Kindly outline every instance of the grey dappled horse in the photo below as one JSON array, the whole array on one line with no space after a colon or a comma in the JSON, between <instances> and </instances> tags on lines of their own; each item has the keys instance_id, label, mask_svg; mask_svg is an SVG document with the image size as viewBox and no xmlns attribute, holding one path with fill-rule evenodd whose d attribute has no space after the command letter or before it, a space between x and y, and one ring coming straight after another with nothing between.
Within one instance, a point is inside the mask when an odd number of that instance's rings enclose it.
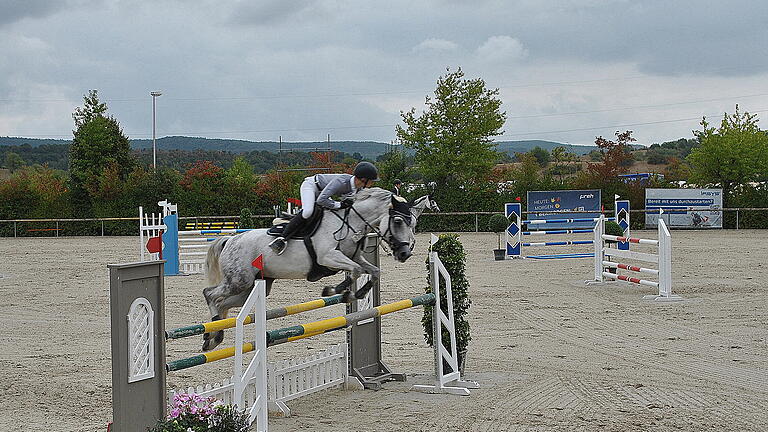
<instances>
[{"instance_id":1,"label":"grey dappled horse","mask_svg":"<svg viewBox=\"0 0 768 432\"><path fill-rule=\"evenodd\" d=\"M437 211L437 205L428 195L417 199L411 206L403 198L394 196L391 192L378 188L366 188L356 194L352 209L344 221L345 210L327 210L318 228L311 237L319 264L332 270L350 272L352 277L336 287L325 287L323 297L357 286L354 282L361 274L369 274L378 279L380 270L362 257L362 249L365 245L365 237L368 233L377 232L381 240L390 246L394 259L403 263L409 258L415 243L414 229L418 218L426 208ZM209 286L203 290L213 320L225 319L230 308L242 306L252 289L259 270L251 265L256 256L263 255L264 272L263 277L266 281L266 295L270 293L273 281L277 279L307 279L312 269L312 261L303 240L291 240L283 255L277 256L267 245L275 238L267 234L266 229L256 229L228 238L222 238L213 242L209 248L205 264ZM203 350L208 351L223 341L223 330L204 334ZM346 300L351 301L352 297L346 292Z\"/></svg>"}]
</instances>

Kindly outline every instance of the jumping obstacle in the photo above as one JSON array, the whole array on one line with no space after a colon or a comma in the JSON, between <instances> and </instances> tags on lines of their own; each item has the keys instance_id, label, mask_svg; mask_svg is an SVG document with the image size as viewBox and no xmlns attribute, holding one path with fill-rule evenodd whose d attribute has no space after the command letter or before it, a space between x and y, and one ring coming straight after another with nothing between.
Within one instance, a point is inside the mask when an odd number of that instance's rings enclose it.
<instances>
[{"instance_id":1,"label":"jumping obstacle","mask_svg":"<svg viewBox=\"0 0 768 432\"><path fill-rule=\"evenodd\" d=\"M360 311L342 316L304 324L272 330L266 332L266 347L272 346L297 340L352 326L362 321L416 306L435 305L435 296L431 292L420 296ZM235 356L235 347L218 350L166 363L166 370L171 371L176 371ZM257 342L251 341L242 345L242 352L250 352L254 350ZM254 314L247 314L241 325L254 324ZM233 327L237 327L236 317L233 321Z\"/></svg>"},{"instance_id":2,"label":"jumping obstacle","mask_svg":"<svg viewBox=\"0 0 768 432\"><path fill-rule=\"evenodd\" d=\"M658 240L609 235L605 234L605 218L600 217L594 228L594 279L587 282L588 284L619 280L635 284L653 287L658 289L658 295L646 295L642 299L660 301L681 301L681 297L672 293L671 260L671 235L664 221L660 219L658 226ZM608 241L616 244L629 243L657 247L657 254L626 250L610 247ZM656 264L657 268L649 268L613 261L613 257ZM619 274L620 270L656 276L659 280L655 281Z\"/></svg>"},{"instance_id":3,"label":"jumping obstacle","mask_svg":"<svg viewBox=\"0 0 768 432\"><path fill-rule=\"evenodd\" d=\"M413 390L469 395L469 388L477 388L476 383L461 380L459 374L449 276L436 253L430 252L432 293L406 300L365 310L365 304L379 301L372 295L375 290L378 298L378 280L368 299L353 302L349 307L353 311L342 317L266 332L265 282L257 280L251 294L235 320L235 347L230 350L234 358L232 378L215 385L188 389L204 396L215 395L225 403L232 403L247 411L259 430L267 430L267 409L274 408L280 410L285 401L341 384L350 385L360 373L371 373L367 378L374 384L397 378L381 362L380 316L410 307L432 303L440 296L440 289L446 289L448 304L446 312L439 305L433 308L436 377L434 385L413 386ZM163 261L110 266L113 364L113 412L116 431L144 431L158 419L164 417L167 403L163 287ZM267 363L267 340L286 342L348 327L347 342L298 362ZM307 308L323 307L316 301L285 308L272 309L274 315ZM322 380L320 384L308 389L301 389L297 376L306 381ZM245 347L255 352L251 361L244 369L242 363ZM250 319L253 335L246 346L245 325ZM450 348L443 345L440 335L447 332L450 336ZM148 419L136 420L136 412L148 413ZM358 279L358 288L368 281ZM280 393L288 387L289 394ZM444 363L448 365L449 371L444 370Z\"/></svg>"},{"instance_id":4,"label":"jumping obstacle","mask_svg":"<svg viewBox=\"0 0 768 432\"><path fill-rule=\"evenodd\" d=\"M202 273L209 243L223 236L229 236L252 230L235 228L205 229L179 230L179 224L177 206L165 201L161 201L157 204L163 209L161 214L146 214L139 206L140 232L140 257L141 261L160 259L166 259L166 276L185 274L195 274ZM148 253L147 241L161 236L162 242L162 250L158 253ZM194 227L210 225L215 223L199 223L191 223ZM219 222L223 226L231 226L232 223Z\"/></svg>"},{"instance_id":5,"label":"jumping obstacle","mask_svg":"<svg viewBox=\"0 0 768 432\"><path fill-rule=\"evenodd\" d=\"M563 229L523 231L523 226L537 226L547 224L573 224L594 223L598 221L602 214L598 217L564 218L555 218L522 220L522 207L520 203L505 203L505 215L510 221L506 235L507 239L506 252L507 257L516 258L547 259L582 258L594 257L594 253L583 252L542 255L523 255L523 247L581 245L593 244L595 240L577 240L538 242L522 242L522 236L537 236L570 234L593 233L593 228L570 228ZM615 221L622 227L625 236L629 236L629 216L630 204L628 200L615 201L615 216L605 219ZM618 247L623 250L629 250L629 243L622 241ZM554 213L566 216L570 213L577 213L574 211Z\"/></svg>"}]
</instances>

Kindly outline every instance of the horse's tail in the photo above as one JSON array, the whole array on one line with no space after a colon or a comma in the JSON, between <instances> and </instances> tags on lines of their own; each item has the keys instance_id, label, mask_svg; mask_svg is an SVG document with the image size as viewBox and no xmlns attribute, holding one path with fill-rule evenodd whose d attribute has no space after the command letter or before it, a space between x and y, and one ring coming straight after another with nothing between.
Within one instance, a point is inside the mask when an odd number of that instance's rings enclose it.
<instances>
[{"instance_id":1,"label":"horse's tail","mask_svg":"<svg viewBox=\"0 0 768 432\"><path fill-rule=\"evenodd\" d=\"M210 287L211 286L217 286L221 281L223 277L221 271L219 263L219 257L227 239L225 236L216 240L209 246L205 262L205 273Z\"/></svg>"}]
</instances>

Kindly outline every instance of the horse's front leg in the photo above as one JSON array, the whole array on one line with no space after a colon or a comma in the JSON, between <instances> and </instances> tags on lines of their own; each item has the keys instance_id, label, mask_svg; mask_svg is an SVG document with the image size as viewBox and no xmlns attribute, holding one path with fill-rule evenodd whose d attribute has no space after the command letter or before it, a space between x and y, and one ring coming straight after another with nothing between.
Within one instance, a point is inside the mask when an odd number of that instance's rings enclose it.
<instances>
[{"instance_id":1,"label":"horse's front leg","mask_svg":"<svg viewBox=\"0 0 768 432\"><path fill-rule=\"evenodd\" d=\"M362 268L362 273L370 274L372 278L378 279L380 276L380 269L366 260L361 254L357 254L353 260L356 263Z\"/></svg>"},{"instance_id":2,"label":"horse's front leg","mask_svg":"<svg viewBox=\"0 0 768 432\"><path fill-rule=\"evenodd\" d=\"M362 255L357 255L354 260L358 264L363 268L363 272L370 275L370 279L361 287L355 291L355 296L357 299L361 299L365 297L368 292L369 292L380 276L380 269L366 260Z\"/></svg>"},{"instance_id":3,"label":"horse's front leg","mask_svg":"<svg viewBox=\"0 0 768 432\"><path fill-rule=\"evenodd\" d=\"M364 266L354 261L338 250L335 249L318 258L318 264L331 268L347 271L351 273L351 277L346 279L336 287L328 286L323 291L323 296L329 296L342 290L355 289L357 280L362 273L368 273L372 268L376 273L376 277L378 277L378 269L366 262ZM346 295L344 299L347 302L352 300L350 295Z\"/></svg>"}]
</instances>

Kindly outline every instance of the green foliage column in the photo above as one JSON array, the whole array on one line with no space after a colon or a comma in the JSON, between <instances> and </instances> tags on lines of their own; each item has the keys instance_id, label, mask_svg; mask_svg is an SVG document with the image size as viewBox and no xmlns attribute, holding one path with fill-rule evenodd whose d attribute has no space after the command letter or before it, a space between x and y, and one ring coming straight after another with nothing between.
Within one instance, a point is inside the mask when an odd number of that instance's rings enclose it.
<instances>
[{"instance_id":1,"label":"green foliage column","mask_svg":"<svg viewBox=\"0 0 768 432\"><path fill-rule=\"evenodd\" d=\"M469 282L465 275L465 268L466 254L457 234L441 234L437 243L432 246L432 250L438 253L440 259L451 277L452 299L453 303L457 351L459 355L459 364L461 365L469 343L471 341L470 328L467 316L471 303L469 296ZM426 343L434 347L432 313L432 306L425 306L422 321ZM445 290L440 291L440 303L443 310L447 310L447 299ZM446 331L442 332L442 341L444 346L450 347L450 334ZM429 282L429 260L427 259L427 279ZM431 285L428 285L424 292L432 293Z\"/></svg>"}]
</instances>

